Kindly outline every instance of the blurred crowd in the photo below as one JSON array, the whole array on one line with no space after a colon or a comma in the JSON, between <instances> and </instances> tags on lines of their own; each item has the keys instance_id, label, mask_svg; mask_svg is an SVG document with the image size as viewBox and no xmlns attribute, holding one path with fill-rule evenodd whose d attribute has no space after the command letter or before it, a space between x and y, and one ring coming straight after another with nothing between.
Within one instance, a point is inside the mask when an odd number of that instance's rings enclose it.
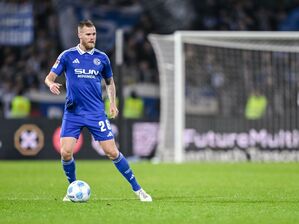
<instances>
[{"instance_id":1,"label":"blurred crowd","mask_svg":"<svg viewBox=\"0 0 299 224\"><path fill-rule=\"evenodd\" d=\"M33 1L34 13L34 41L29 45L24 47L0 46L0 117L6 116L9 110L11 101L15 95L22 95L31 91L39 91L43 92L48 91L43 81L60 52L64 50L59 40L58 21L58 17L52 0L44 0L42 1ZM263 4L257 1L235 0L212 0L198 1L194 0L192 3L197 13L195 18L188 29L201 30L279 30L283 22L291 11L297 6L297 0L284 5L285 1L276 1L275 5L272 1L267 1ZM159 32L159 23L152 18L148 8L143 8L142 0L94 0L87 3L91 5L109 5L109 7L120 7L137 6L141 8L142 12L132 29L128 30L125 34L124 64L123 71L125 85L140 83L159 84L159 77L155 55L150 43L147 38L148 33ZM114 50L110 52L106 52L111 58L113 63ZM26 1L10 0L5 2L28 2ZM161 2L154 7L159 7Z\"/></svg>"},{"instance_id":2,"label":"blurred crowd","mask_svg":"<svg viewBox=\"0 0 299 224\"><path fill-rule=\"evenodd\" d=\"M298 1L294 0L291 4L286 1L266 1L226 0L207 0L203 3L200 1L194 1L200 18L196 20L193 27L199 30L250 30L263 31L278 30L281 23L292 9L296 7Z\"/></svg>"}]
</instances>

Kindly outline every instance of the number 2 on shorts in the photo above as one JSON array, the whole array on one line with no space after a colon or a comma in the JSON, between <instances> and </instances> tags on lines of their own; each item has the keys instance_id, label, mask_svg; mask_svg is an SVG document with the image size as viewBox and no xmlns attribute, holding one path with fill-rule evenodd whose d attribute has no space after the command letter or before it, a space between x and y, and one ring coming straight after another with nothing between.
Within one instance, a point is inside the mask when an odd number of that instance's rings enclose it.
<instances>
[{"instance_id":1,"label":"number 2 on shorts","mask_svg":"<svg viewBox=\"0 0 299 224\"><path fill-rule=\"evenodd\" d=\"M99 123L98 123L100 127L100 131L103 132L104 132L108 129L109 130L111 130L111 126L108 120L106 118L105 122L103 121L99 121Z\"/></svg>"}]
</instances>

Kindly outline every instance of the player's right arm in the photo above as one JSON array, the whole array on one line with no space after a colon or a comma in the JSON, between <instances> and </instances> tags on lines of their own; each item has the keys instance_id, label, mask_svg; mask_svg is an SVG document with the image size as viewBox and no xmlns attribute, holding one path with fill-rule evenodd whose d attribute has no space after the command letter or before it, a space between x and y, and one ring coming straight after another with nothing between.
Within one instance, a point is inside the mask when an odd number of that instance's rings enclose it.
<instances>
[{"instance_id":1,"label":"player's right arm","mask_svg":"<svg viewBox=\"0 0 299 224\"><path fill-rule=\"evenodd\" d=\"M45 81L45 83L49 88L52 93L56 95L59 95L60 94L60 90L59 90L62 85L58 83L55 83L55 82L57 75L53 72L52 71L46 76Z\"/></svg>"},{"instance_id":2,"label":"player's right arm","mask_svg":"<svg viewBox=\"0 0 299 224\"><path fill-rule=\"evenodd\" d=\"M64 56L66 51L65 51L61 53L52 67L51 70L45 79L45 83L53 94L58 95L60 94L60 86L63 86L60 84L55 82L57 76L61 75L65 69L65 63Z\"/></svg>"}]
</instances>

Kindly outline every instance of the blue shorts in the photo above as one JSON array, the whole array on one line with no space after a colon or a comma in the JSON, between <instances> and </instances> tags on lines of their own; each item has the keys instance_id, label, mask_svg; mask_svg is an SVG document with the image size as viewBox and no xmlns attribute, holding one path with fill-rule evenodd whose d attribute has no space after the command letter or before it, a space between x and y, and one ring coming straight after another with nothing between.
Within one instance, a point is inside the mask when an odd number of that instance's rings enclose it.
<instances>
[{"instance_id":1,"label":"blue shorts","mask_svg":"<svg viewBox=\"0 0 299 224\"><path fill-rule=\"evenodd\" d=\"M103 141L113 139L114 137L111 127L110 123L106 115L102 115L102 116L95 115L91 116L91 115L86 116L82 115L67 114L63 118L61 130L60 137L73 137L77 139L78 139L83 128L86 127L93 136L96 141Z\"/></svg>"}]
</instances>

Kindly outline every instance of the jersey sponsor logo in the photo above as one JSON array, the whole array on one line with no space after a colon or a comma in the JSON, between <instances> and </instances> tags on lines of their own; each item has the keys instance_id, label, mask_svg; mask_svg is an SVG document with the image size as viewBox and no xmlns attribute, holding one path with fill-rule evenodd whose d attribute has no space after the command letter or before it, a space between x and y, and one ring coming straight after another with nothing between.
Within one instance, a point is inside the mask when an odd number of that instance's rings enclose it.
<instances>
[{"instance_id":1,"label":"jersey sponsor logo","mask_svg":"<svg viewBox=\"0 0 299 224\"><path fill-rule=\"evenodd\" d=\"M100 72L92 69L84 69L76 68L78 69L74 69L75 74L80 75L98 75L99 73Z\"/></svg>"},{"instance_id":2,"label":"jersey sponsor logo","mask_svg":"<svg viewBox=\"0 0 299 224\"><path fill-rule=\"evenodd\" d=\"M94 57L93 62L95 65L100 65L101 63L100 59L96 58L95 59Z\"/></svg>"},{"instance_id":3,"label":"jersey sponsor logo","mask_svg":"<svg viewBox=\"0 0 299 224\"><path fill-rule=\"evenodd\" d=\"M75 60L74 59L72 63L79 64L80 62L78 59L77 57Z\"/></svg>"},{"instance_id":4,"label":"jersey sponsor logo","mask_svg":"<svg viewBox=\"0 0 299 224\"><path fill-rule=\"evenodd\" d=\"M60 62L59 60L56 60L53 66L51 66L55 69L56 69Z\"/></svg>"}]
</instances>

